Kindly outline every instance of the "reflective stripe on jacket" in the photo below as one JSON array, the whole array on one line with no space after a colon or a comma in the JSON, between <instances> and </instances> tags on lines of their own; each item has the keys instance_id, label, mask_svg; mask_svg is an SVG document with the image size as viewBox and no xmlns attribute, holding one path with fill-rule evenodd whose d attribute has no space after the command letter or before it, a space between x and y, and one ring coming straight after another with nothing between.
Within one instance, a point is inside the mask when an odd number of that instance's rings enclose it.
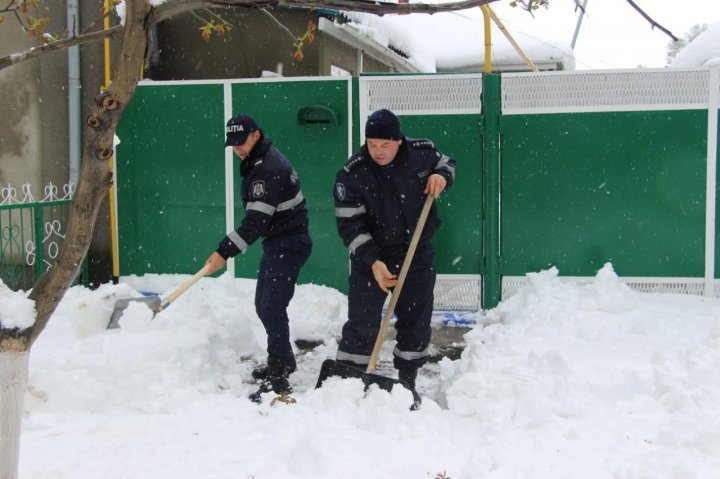
<instances>
[{"instance_id":1,"label":"reflective stripe on jacket","mask_svg":"<svg viewBox=\"0 0 720 479\"><path fill-rule=\"evenodd\" d=\"M424 192L430 174L440 174L447 180L447 188L452 185L455 175L455 161L437 150L430 140L405 139L392 163L382 166L374 163L365 145L354 154L337 174L334 193L336 222L339 234L351 253L351 258L369 266L378 258L391 256L396 257L404 255L423 206L425 196ZM420 241L426 241L432 238L440 223L435 205L433 205Z\"/></svg>"},{"instance_id":2,"label":"reflective stripe on jacket","mask_svg":"<svg viewBox=\"0 0 720 479\"><path fill-rule=\"evenodd\" d=\"M308 217L305 199L300 188L300 181L297 173L281 152L271 144L271 140L263 136L258 142L246 159L241 161L241 174L243 178L241 186L241 194L245 215L239 227L227 235L219 244L217 252L225 259L245 252L249 246L260 237L267 238L282 235L308 233Z\"/></svg>"}]
</instances>

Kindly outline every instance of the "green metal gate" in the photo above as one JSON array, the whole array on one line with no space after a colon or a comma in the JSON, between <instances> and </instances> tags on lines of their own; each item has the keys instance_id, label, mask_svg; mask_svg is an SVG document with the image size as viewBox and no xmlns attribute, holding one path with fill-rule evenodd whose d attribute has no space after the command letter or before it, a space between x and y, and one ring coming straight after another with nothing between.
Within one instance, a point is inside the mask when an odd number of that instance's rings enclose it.
<instances>
[{"instance_id":1,"label":"green metal gate","mask_svg":"<svg viewBox=\"0 0 720 479\"><path fill-rule=\"evenodd\" d=\"M717 110L712 108L712 97L717 98L717 83L712 87L708 69L694 70L637 70L621 72L580 72L542 75L510 74L502 76L502 213L501 217L503 292L510 295L526 272L557 266L562 275L577 278L591 277L607 262L612 262L617 274L637 288L646 291L662 290L701 293L717 276L720 258L714 253L719 230L713 216L717 203L706 209L706 198L714 199L718 176L707 178L717 161L717 148L710 148L713 135L717 138Z\"/></svg>"},{"instance_id":2,"label":"green metal gate","mask_svg":"<svg viewBox=\"0 0 720 479\"><path fill-rule=\"evenodd\" d=\"M117 148L117 193L119 261L121 274L170 273L189 273L197 271L227 232L239 225L243 214L239 193L239 161L224 145L224 127L227 117L241 112L251 115L298 171L310 213L310 230L315 252L302 272L299 281L330 285L342 289L347 273L346 252L335 231L331 171L341 166L351 152L350 113L351 79L313 80L260 80L212 82L151 82L140 84L117 131L121 142ZM227 265L239 277L255 277L262 248L256 246Z\"/></svg>"},{"instance_id":3,"label":"green metal gate","mask_svg":"<svg viewBox=\"0 0 720 479\"><path fill-rule=\"evenodd\" d=\"M238 161L223 146L224 122L238 112L251 114L298 170L309 208L315 251L299 279L347 291L347 253L336 233L331 191L336 172L362 140L362 128L368 113L386 107L398 113L406 136L432 139L441 151L457 159L456 185L440 198L439 206L443 225L434 241L437 257L436 309L474 310L493 307L523 284L524 274L557 265L563 277L587 282L608 261L623 279L639 290L718 294L717 203L718 68L686 70L648 70L488 75L373 75L353 79L317 78L190 82L141 83L118 128L117 176L120 274L151 273L191 273L199 269L220 238L239 223L243 214L238 197ZM228 267L238 276L254 278L261 248L255 247Z\"/></svg>"}]
</instances>

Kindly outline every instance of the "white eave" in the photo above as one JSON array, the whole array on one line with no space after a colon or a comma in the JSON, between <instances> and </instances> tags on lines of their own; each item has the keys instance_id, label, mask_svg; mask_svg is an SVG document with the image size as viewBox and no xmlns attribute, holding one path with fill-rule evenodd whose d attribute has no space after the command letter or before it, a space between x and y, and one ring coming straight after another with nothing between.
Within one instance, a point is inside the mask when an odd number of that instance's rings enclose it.
<instances>
[{"instance_id":1,"label":"white eave","mask_svg":"<svg viewBox=\"0 0 720 479\"><path fill-rule=\"evenodd\" d=\"M411 63L405 58L383 45L375 41L348 24L338 24L323 17L319 17L319 21L318 30L337 40L363 52L368 55L400 72L422 73L420 69Z\"/></svg>"}]
</instances>

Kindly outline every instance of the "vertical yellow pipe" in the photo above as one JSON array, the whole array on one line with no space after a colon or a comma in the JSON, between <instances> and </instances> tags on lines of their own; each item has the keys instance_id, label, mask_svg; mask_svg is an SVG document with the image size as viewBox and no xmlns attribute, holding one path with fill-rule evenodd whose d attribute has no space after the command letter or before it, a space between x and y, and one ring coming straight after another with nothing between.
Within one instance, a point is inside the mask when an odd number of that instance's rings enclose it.
<instances>
[{"instance_id":1,"label":"vertical yellow pipe","mask_svg":"<svg viewBox=\"0 0 720 479\"><path fill-rule=\"evenodd\" d=\"M490 16L489 7L485 4L480 6L483 15L484 21L484 38L485 42L484 65L484 73L488 74L492 72L491 61L491 31Z\"/></svg>"},{"instance_id":2,"label":"vertical yellow pipe","mask_svg":"<svg viewBox=\"0 0 720 479\"><path fill-rule=\"evenodd\" d=\"M109 167L113 176L112 183L108 191L111 241L112 275L113 283L118 283L119 277L118 245L117 230L117 224L115 198L115 179L113 163L114 159L114 154L109 161ZM102 89L107 91L111 82L111 72L110 39L105 37L104 44L104 84ZM104 0L104 11L106 15L103 21L103 26L105 30L110 28L109 12L111 7L110 0Z\"/></svg>"},{"instance_id":3,"label":"vertical yellow pipe","mask_svg":"<svg viewBox=\"0 0 720 479\"><path fill-rule=\"evenodd\" d=\"M110 83L110 40L107 36L104 40L104 81L103 90L108 90ZM110 8L110 0L104 0L104 7L103 11L107 13L106 14L103 20L103 26L105 30L108 30L110 26L109 14Z\"/></svg>"}]
</instances>

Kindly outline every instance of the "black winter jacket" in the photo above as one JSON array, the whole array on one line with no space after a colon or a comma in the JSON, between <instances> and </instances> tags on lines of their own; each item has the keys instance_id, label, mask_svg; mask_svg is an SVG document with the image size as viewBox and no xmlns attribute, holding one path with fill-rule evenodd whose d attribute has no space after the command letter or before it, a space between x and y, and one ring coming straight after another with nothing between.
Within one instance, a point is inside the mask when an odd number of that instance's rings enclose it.
<instances>
[{"instance_id":1,"label":"black winter jacket","mask_svg":"<svg viewBox=\"0 0 720 479\"><path fill-rule=\"evenodd\" d=\"M300 188L300 181L297 173L279 150L272 146L271 140L263 136L258 142L245 160L241 160L240 169L242 178L241 195L246 215L237 229L229 233L219 244L217 252L225 259L245 252L249 246L260 237L268 238L283 235L308 233L308 217L306 203Z\"/></svg>"},{"instance_id":2,"label":"black winter jacket","mask_svg":"<svg viewBox=\"0 0 720 479\"><path fill-rule=\"evenodd\" d=\"M430 174L439 174L446 179L448 188L452 185L455 175L455 161L437 150L430 140L404 139L394 160L383 167L373 161L365 145L352 156L337 174L334 192L336 221L339 234L350 251L352 260L369 267L378 259L404 257L425 200L424 190ZM430 240L438 229L440 222L435 204L432 206L420 242Z\"/></svg>"}]
</instances>

